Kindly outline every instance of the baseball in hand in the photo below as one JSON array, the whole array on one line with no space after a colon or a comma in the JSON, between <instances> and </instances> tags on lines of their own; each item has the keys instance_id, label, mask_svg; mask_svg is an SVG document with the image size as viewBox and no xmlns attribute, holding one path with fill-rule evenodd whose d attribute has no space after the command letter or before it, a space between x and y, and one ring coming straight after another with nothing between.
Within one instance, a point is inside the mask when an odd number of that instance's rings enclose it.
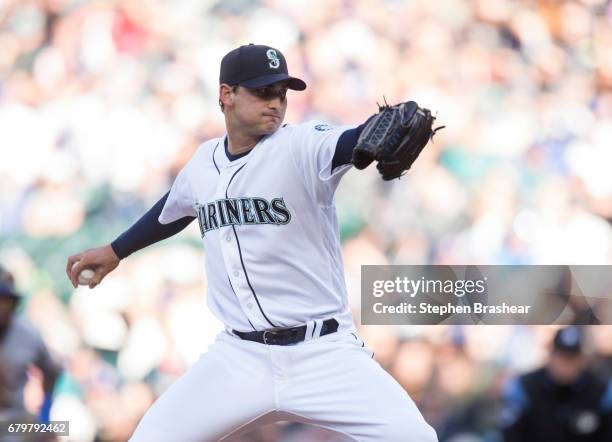
<instances>
[{"instance_id":1,"label":"baseball in hand","mask_svg":"<svg viewBox=\"0 0 612 442\"><path fill-rule=\"evenodd\" d=\"M83 269L78 276L78 284L83 286L88 285L91 281L95 274L95 272L91 269ZM78 261L73 264L72 269L74 269L77 265L79 261Z\"/></svg>"}]
</instances>

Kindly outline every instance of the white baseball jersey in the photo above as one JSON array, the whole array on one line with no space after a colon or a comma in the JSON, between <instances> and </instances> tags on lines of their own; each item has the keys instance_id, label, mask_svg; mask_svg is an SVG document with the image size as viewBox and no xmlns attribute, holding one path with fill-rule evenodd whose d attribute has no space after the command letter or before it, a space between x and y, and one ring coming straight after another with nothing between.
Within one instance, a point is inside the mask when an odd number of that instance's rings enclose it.
<instances>
[{"instance_id":1,"label":"white baseball jersey","mask_svg":"<svg viewBox=\"0 0 612 442\"><path fill-rule=\"evenodd\" d=\"M317 336L318 319L337 318L340 331L354 328L347 301L334 200L334 193L341 177L350 168L350 164L339 166L332 173L331 165L338 139L342 133L355 126L334 127L315 122L296 125L285 125L272 134L263 138L246 156L230 161L227 156L223 137L203 143L175 179L159 220L163 225L185 216L197 216L206 255L206 269L208 280L208 304L213 313L230 329L242 331L262 330L280 326L308 325L306 337Z\"/></svg>"}]
</instances>

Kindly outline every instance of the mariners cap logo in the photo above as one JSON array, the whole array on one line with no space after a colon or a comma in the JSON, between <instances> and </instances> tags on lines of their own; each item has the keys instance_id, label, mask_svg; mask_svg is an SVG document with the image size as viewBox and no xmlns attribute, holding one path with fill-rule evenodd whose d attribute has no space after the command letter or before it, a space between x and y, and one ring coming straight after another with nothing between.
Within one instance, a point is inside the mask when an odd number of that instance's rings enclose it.
<instances>
[{"instance_id":1,"label":"mariners cap logo","mask_svg":"<svg viewBox=\"0 0 612 442\"><path fill-rule=\"evenodd\" d=\"M280 60L277 55L276 50L272 49L268 49L266 53L269 63L270 68L274 69L278 69L280 65Z\"/></svg>"},{"instance_id":2,"label":"mariners cap logo","mask_svg":"<svg viewBox=\"0 0 612 442\"><path fill-rule=\"evenodd\" d=\"M240 47L231 51L222 58L220 72L220 84L237 85L249 88L257 88L270 85L282 81L288 81L288 88L295 90L304 90L307 84L301 79L289 75L286 60L282 53L277 49L264 45L260 45L248 44Z\"/></svg>"}]
</instances>

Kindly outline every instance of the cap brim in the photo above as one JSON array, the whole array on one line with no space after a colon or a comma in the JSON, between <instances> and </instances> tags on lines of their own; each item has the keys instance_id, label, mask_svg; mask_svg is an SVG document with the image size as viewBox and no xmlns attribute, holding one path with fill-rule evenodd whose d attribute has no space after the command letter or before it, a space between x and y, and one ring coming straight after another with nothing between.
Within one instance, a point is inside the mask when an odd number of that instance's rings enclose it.
<instances>
[{"instance_id":1,"label":"cap brim","mask_svg":"<svg viewBox=\"0 0 612 442\"><path fill-rule=\"evenodd\" d=\"M241 86L249 88L255 88L267 86L281 81L289 80L288 88L294 90L300 91L306 89L306 83L302 80L283 73L279 74L276 74L264 76L253 79L246 81L240 83Z\"/></svg>"}]
</instances>

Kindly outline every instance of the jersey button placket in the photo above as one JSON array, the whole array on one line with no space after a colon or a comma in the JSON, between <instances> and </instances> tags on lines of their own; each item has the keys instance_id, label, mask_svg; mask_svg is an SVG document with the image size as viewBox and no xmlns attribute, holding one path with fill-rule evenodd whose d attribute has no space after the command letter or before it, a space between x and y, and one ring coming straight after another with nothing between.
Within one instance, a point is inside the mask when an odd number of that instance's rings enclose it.
<instances>
[{"instance_id":1,"label":"jersey button placket","mask_svg":"<svg viewBox=\"0 0 612 442\"><path fill-rule=\"evenodd\" d=\"M220 228L219 235L221 252L226 271L234 292L241 307L246 316L253 324L257 326L261 324L262 320L253 309L252 294L245 278L241 276L241 262L237 243L235 239L234 232L231 226ZM221 169L221 178L218 185L216 198L225 198L225 192L233 172L232 167L226 167Z\"/></svg>"},{"instance_id":2,"label":"jersey button placket","mask_svg":"<svg viewBox=\"0 0 612 442\"><path fill-rule=\"evenodd\" d=\"M266 327L262 323L262 319L253 308L252 293L241 270L241 265L240 256L238 250L238 245L234 238L234 234L231 227L225 227L227 231L222 234L221 249L224 261L225 267L238 301L244 313L252 324L258 327Z\"/></svg>"},{"instance_id":3,"label":"jersey button placket","mask_svg":"<svg viewBox=\"0 0 612 442\"><path fill-rule=\"evenodd\" d=\"M262 316L257 308L250 288L243 270L235 232L233 226L228 226L220 228L220 247L227 274L242 310L251 323L258 329L269 327L269 325ZM234 172L233 168L229 167L222 170L221 174L224 179L220 180L220 186L217 190L219 198L226 198L225 190L231 177ZM229 197L232 198L231 191Z\"/></svg>"}]
</instances>

